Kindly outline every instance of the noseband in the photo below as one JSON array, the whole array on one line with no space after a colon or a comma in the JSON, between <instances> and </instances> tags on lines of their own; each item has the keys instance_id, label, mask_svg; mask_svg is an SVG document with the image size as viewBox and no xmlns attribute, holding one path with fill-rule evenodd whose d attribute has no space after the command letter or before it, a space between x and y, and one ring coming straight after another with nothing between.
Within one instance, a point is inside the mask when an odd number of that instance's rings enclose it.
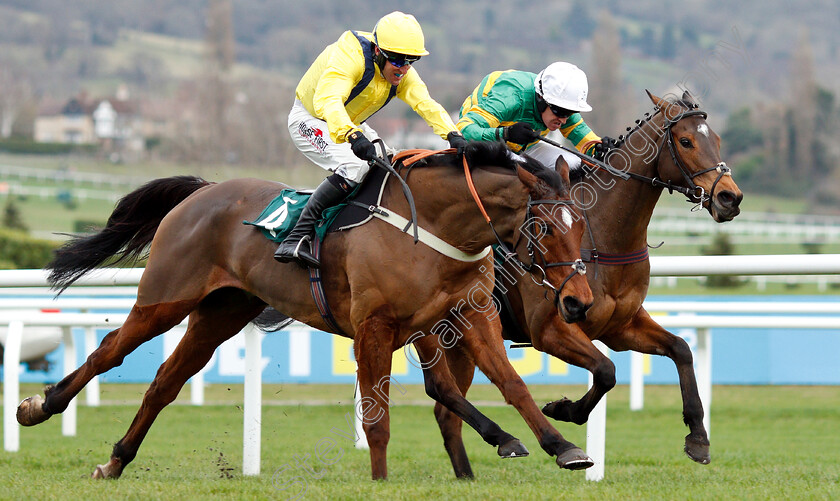
<instances>
[{"instance_id":1,"label":"noseband","mask_svg":"<svg viewBox=\"0 0 840 501\"><path fill-rule=\"evenodd\" d=\"M496 234L499 245L497 251L505 261L511 261L529 274L534 283L547 289L546 293L553 292L554 296L553 302L555 307L559 307L560 295L566 283L577 274L586 275L586 265L581 258L571 261L547 262L544 254L535 243L535 239L526 237L527 241L526 247L530 262L526 263L519 259L518 254L507 247ZM574 202L570 200L534 200L528 199L525 222L522 227L532 226L540 227L539 218L534 215L533 207L541 205L573 206ZM557 288L547 278L547 272L548 268L568 266L572 269ZM513 248L517 247L524 235L521 231L517 242Z\"/></svg>"},{"instance_id":2,"label":"noseband","mask_svg":"<svg viewBox=\"0 0 840 501\"><path fill-rule=\"evenodd\" d=\"M711 199L714 195L715 188L722 177L727 175L731 176L731 169L727 166L725 162L720 162L713 166L691 174L677 153L674 138L673 128L678 122L684 118L695 116L700 116L705 120L707 117L707 113L696 109L683 112L671 119L669 119L665 136L665 142L667 145L673 162L677 166L688 186L688 190L684 194L693 202L697 202L697 204L692 210L699 210L707 201L710 202L707 209L711 212ZM701 175L712 171L717 171L718 175L713 183L709 194L706 194L703 187L696 185L693 179Z\"/></svg>"},{"instance_id":3,"label":"noseband","mask_svg":"<svg viewBox=\"0 0 840 501\"><path fill-rule=\"evenodd\" d=\"M498 243L497 252L501 254L503 260L512 262L530 274L534 283L543 287L554 293L554 301L555 307L559 307L560 294L566 283L577 274L585 275L586 267L581 258L571 262L561 262L547 263L542 252L534 246L534 239L528 239L528 252L531 262L527 264L520 260L517 254L509 249L497 232L481 201L473 182L466 156L463 156L463 163L465 176L469 189L480 211L489 225ZM573 205L573 200L531 200L529 196L525 219L522 227L532 224L538 224L532 210L534 206L546 204L557 205ZM563 281L558 289L547 280L546 268L557 266L571 266L572 270ZM535 257L539 255L542 265L536 263ZM522 238L521 231L518 239Z\"/></svg>"}]
</instances>

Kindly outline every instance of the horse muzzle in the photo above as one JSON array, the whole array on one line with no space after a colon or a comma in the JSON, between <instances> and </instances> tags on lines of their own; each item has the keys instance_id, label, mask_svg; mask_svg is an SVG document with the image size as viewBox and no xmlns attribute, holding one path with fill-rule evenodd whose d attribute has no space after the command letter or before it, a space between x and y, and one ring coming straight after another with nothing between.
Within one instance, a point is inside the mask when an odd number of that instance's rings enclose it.
<instances>
[{"instance_id":1,"label":"horse muzzle","mask_svg":"<svg viewBox=\"0 0 840 501\"><path fill-rule=\"evenodd\" d=\"M572 295L568 295L558 302L558 309L565 322L570 323L575 323L580 322L586 319L586 313L592 305L592 303L585 303L577 297Z\"/></svg>"},{"instance_id":2,"label":"horse muzzle","mask_svg":"<svg viewBox=\"0 0 840 501\"><path fill-rule=\"evenodd\" d=\"M743 199L743 193L739 192L737 193L727 190L723 190L711 197L709 204L709 211L714 220L719 223L730 221L740 214L740 204Z\"/></svg>"}]
</instances>

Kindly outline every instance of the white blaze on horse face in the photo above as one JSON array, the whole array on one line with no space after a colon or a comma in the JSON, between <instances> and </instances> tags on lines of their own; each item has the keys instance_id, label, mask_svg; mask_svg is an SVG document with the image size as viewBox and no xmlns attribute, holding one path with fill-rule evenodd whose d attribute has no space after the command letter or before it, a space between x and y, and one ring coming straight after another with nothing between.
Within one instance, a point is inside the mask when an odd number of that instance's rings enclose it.
<instances>
[{"instance_id":1,"label":"white blaze on horse face","mask_svg":"<svg viewBox=\"0 0 840 501\"><path fill-rule=\"evenodd\" d=\"M708 126L705 124L701 124L697 126L697 131L707 137L709 136Z\"/></svg>"},{"instance_id":2,"label":"white blaze on horse face","mask_svg":"<svg viewBox=\"0 0 840 501\"><path fill-rule=\"evenodd\" d=\"M564 207L563 206L562 213L562 220L565 225L570 229L572 228L573 220L573 218L568 208Z\"/></svg>"}]
</instances>

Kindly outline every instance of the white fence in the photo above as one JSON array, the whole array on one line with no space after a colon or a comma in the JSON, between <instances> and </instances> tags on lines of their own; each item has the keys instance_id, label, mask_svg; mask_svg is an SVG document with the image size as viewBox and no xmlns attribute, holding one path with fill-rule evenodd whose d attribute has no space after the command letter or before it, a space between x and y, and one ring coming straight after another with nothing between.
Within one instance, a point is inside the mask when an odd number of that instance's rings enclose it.
<instances>
[{"instance_id":1,"label":"white fence","mask_svg":"<svg viewBox=\"0 0 840 501\"><path fill-rule=\"evenodd\" d=\"M826 243L840 241L840 218L833 216L790 214L771 214L755 212L741 212L737 218L723 225L716 223L704 213L691 213L683 209L659 207L655 210L648 229L649 234L658 235L713 235L724 233L741 237L756 237L788 241L804 241Z\"/></svg>"},{"instance_id":2,"label":"white fence","mask_svg":"<svg viewBox=\"0 0 840 501\"><path fill-rule=\"evenodd\" d=\"M651 274L655 276L688 276L722 274L745 275L840 274L840 255L776 255L772 256L737 256L651 257ZM693 327L698 329L698 346L695 354L699 389L706 411L705 424L709 430L711 409L711 337L708 329L716 327L747 327L840 328L840 319L828 317L790 317L677 315L656 317L663 327ZM60 325L69 330L70 325L90 328L102 325L114 326L124 319L111 314L104 320L101 314L77 314L66 317L48 313L23 317L0 313L0 322L10 326L5 350L4 381L4 444L7 450L18 450L18 427L15 416L18 399L17 376L20 344L25 325ZM246 329L246 373L245 378L243 475L258 475L260 468L261 375L260 371L261 347L259 333L254 329ZM587 427L587 452L597 463L586 472L586 479L600 481L604 475L605 454L606 396L591 414ZM77 282L77 286L132 286L138 283L143 269L101 270ZM42 287L46 285L45 273L39 270L0 271L0 287ZM755 313L767 312L772 306L772 312L789 312L821 314L836 313L834 305L774 305L749 305ZM716 311L735 312L735 303L727 303L729 309L711 310L710 303L695 304L690 307L683 304L659 302L645 305L652 311ZM635 359L631 384L631 406L641 409L642 389L638 359ZM64 353L71 353L72 359L65 355L66 370L75 365L75 351L69 344ZM64 341L72 343L72 337L65 334ZM94 346L87 346L86 352L91 352ZM70 422L75 426L75 415ZM10 387L13 378L15 387Z\"/></svg>"}]
</instances>

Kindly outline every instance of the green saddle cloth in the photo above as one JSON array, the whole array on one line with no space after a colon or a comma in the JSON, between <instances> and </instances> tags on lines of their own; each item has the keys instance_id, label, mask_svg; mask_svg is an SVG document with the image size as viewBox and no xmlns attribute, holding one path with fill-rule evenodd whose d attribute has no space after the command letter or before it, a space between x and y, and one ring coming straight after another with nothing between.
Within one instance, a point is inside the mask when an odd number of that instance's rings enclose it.
<instances>
[{"instance_id":1,"label":"green saddle cloth","mask_svg":"<svg viewBox=\"0 0 840 501\"><path fill-rule=\"evenodd\" d=\"M276 198L272 200L255 221L243 221L243 224L253 225L258 227L264 236L278 244L282 242L297 222L304 207L312 194L306 193L301 193L293 189L285 189ZM315 226L315 231L319 239L323 241L328 229L337 215L347 204L343 203L327 209L323 212L322 217Z\"/></svg>"}]
</instances>

